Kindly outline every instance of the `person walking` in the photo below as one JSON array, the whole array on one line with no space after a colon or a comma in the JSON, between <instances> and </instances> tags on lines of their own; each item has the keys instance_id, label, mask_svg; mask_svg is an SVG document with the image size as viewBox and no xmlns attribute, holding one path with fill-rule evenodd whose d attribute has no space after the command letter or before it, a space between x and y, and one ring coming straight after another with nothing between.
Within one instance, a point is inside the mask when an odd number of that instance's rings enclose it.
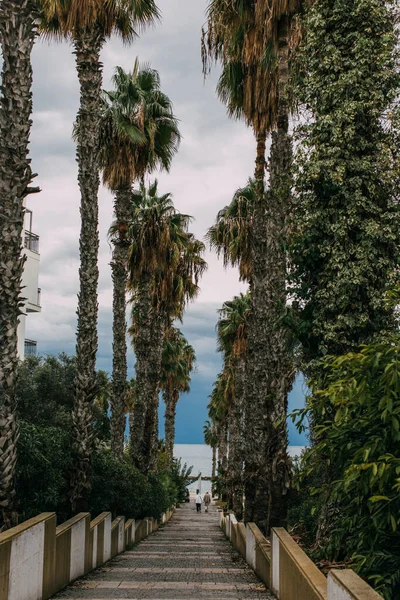
<instances>
[{"instance_id":1,"label":"person walking","mask_svg":"<svg viewBox=\"0 0 400 600\"><path fill-rule=\"evenodd\" d=\"M196 502L196 509L198 513L201 512L201 507L203 500L199 490L197 490L196 493L195 504Z\"/></svg>"},{"instance_id":2,"label":"person walking","mask_svg":"<svg viewBox=\"0 0 400 600\"><path fill-rule=\"evenodd\" d=\"M207 491L204 497L205 512L208 512L208 509L211 502L211 496L208 491Z\"/></svg>"}]
</instances>

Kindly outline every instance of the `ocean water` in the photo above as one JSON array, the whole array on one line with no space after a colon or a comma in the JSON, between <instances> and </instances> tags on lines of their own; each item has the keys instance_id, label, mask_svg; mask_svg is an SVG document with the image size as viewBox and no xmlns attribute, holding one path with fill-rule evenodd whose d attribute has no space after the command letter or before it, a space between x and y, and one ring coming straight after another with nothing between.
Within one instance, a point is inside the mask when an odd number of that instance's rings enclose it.
<instances>
[{"instance_id":1,"label":"ocean water","mask_svg":"<svg viewBox=\"0 0 400 600\"><path fill-rule=\"evenodd\" d=\"M174 456L181 459L183 466L186 462L187 466L192 466L192 476L197 477L201 475L210 477L212 469L212 451L209 446L201 444L176 444L174 447ZM211 482L198 480L192 483L189 487L190 492L194 493L196 489L200 487L202 493L204 493L211 490ZM289 446L289 454L293 457L300 455L305 446Z\"/></svg>"}]
</instances>

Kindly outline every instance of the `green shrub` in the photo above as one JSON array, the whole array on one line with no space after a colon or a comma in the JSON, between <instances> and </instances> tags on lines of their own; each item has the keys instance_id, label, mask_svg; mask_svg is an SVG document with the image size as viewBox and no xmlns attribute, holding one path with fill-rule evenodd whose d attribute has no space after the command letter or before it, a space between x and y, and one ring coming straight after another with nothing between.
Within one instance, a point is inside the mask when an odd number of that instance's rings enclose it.
<instances>
[{"instance_id":1,"label":"green shrub","mask_svg":"<svg viewBox=\"0 0 400 600\"><path fill-rule=\"evenodd\" d=\"M60 521L66 520L68 513L67 493L69 486L69 476L72 462L71 449L71 440L69 430L56 427L43 427L20 421L20 437L18 443L18 457L16 479L16 487L18 507L23 519L28 519L42 512L56 511Z\"/></svg>"},{"instance_id":2,"label":"green shrub","mask_svg":"<svg viewBox=\"0 0 400 600\"><path fill-rule=\"evenodd\" d=\"M288 517L288 521L291 534L299 538L299 543L307 548L312 546L316 537L318 525L318 520L321 509L321 501L318 495L313 495L312 491L320 484L320 480L319 473L309 473L304 464L304 459L305 451L303 451L302 456L296 458L292 461L293 475L293 488L289 497Z\"/></svg>"},{"instance_id":3,"label":"green shrub","mask_svg":"<svg viewBox=\"0 0 400 600\"><path fill-rule=\"evenodd\" d=\"M329 559L351 560L355 569L364 577L388 600L400 597L400 336L394 334L386 341L365 346L357 353L352 353L336 358L329 357L321 363L325 373L325 384L323 389L315 389L302 416L312 415L314 422L313 432L314 444L306 454L305 472L319 477L323 471L329 473L329 478L321 478L325 484L312 490L324 503L332 516L334 524L325 541L325 557Z\"/></svg>"},{"instance_id":4,"label":"green shrub","mask_svg":"<svg viewBox=\"0 0 400 600\"><path fill-rule=\"evenodd\" d=\"M64 355L58 357L28 358L20 365L17 394L20 435L18 443L18 457L16 486L18 510L23 520L43 512L52 511L57 512L58 522L62 522L70 516L68 496L71 471L73 464L71 436L72 432L71 409L73 405L74 381L76 370L76 359ZM110 427L108 407L109 381L107 374L98 371L96 397L93 409L93 425L95 445L91 467L91 478L92 488L89 503L89 510L94 517L104 511L111 511L114 516L120 515L137 519L148 517L160 518L161 514L178 502L184 499L189 469L176 460L169 467L169 459L160 446L159 473L145 476L134 467L127 452L122 459L116 459L108 446Z\"/></svg>"}]
</instances>

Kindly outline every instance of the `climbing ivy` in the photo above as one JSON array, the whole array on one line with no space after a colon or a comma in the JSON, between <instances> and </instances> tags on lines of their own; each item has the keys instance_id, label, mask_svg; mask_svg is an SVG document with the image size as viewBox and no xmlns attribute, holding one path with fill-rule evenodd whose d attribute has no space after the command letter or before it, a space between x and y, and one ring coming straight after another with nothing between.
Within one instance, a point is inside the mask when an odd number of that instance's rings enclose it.
<instances>
[{"instance_id":1,"label":"climbing ivy","mask_svg":"<svg viewBox=\"0 0 400 600\"><path fill-rule=\"evenodd\" d=\"M353 350L392 329L392 312L385 301L385 294L399 264L399 238L398 177L395 173L397 156L394 141L399 131L390 121L393 103L399 88L399 77L396 64L393 4L384 0L316 0L305 17L303 41L295 59L293 93L306 117L297 131L298 150L295 159L295 192L291 244L293 309L305 361L308 365L327 354L340 355Z\"/></svg>"}]
</instances>

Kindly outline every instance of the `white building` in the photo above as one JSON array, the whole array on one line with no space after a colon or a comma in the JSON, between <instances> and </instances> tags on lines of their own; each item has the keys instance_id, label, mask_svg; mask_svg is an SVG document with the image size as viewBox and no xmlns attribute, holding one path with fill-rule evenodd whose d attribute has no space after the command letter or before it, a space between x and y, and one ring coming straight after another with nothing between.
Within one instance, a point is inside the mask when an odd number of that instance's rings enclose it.
<instances>
[{"instance_id":1,"label":"white building","mask_svg":"<svg viewBox=\"0 0 400 600\"><path fill-rule=\"evenodd\" d=\"M26 209L25 216L25 225L23 241L23 253L26 257L23 274L21 295L24 303L22 309L23 314L20 317L18 331L18 355L22 359L27 355L36 354L37 346L37 342L26 338L26 320L29 313L41 312L40 299L41 290L38 286L40 257L39 250L39 236L32 232L32 211Z\"/></svg>"}]
</instances>

